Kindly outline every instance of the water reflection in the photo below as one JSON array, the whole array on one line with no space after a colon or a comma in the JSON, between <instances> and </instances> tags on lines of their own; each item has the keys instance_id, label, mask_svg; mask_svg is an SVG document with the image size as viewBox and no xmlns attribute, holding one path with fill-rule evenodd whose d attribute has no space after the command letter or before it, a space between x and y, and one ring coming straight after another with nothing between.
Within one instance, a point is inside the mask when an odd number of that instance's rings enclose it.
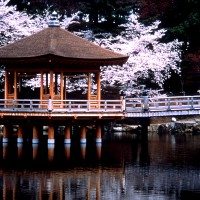
<instances>
[{"instance_id":1,"label":"water reflection","mask_svg":"<svg viewBox=\"0 0 200 200\"><path fill-rule=\"evenodd\" d=\"M200 148L200 136L191 136L182 138L168 135L164 136L149 135L149 141L141 141L129 135L120 135L109 135L109 138L105 137L102 144L97 144L93 141L81 145L78 141L71 144L66 144L58 142L50 146L46 143L36 144L23 143L19 145L14 143L2 144L1 149L0 176L0 198L4 200L11 199L60 199L125 199L186 199L187 194L195 199L199 199L200 195L200 162L199 158Z\"/></svg>"}]
</instances>

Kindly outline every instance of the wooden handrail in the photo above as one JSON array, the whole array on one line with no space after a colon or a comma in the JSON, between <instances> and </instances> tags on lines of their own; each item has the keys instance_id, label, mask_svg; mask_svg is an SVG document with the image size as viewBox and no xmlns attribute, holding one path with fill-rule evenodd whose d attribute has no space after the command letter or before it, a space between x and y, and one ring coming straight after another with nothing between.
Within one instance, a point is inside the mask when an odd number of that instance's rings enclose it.
<instances>
[{"instance_id":1,"label":"wooden handrail","mask_svg":"<svg viewBox=\"0 0 200 200\"><path fill-rule=\"evenodd\" d=\"M41 112L45 112L49 111L54 112L74 112L72 111L79 112L92 112L96 111L107 112L118 112L123 111L123 107L122 100L51 100L51 109L49 109L49 100L28 99L0 99L0 110L5 112L6 111L11 111L16 112L14 111L24 112L22 111L31 112L35 112L33 111Z\"/></svg>"},{"instance_id":2,"label":"wooden handrail","mask_svg":"<svg viewBox=\"0 0 200 200\"><path fill-rule=\"evenodd\" d=\"M185 110L200 109L200 96L175 96L171 97L158 97L148 98L148 110L145 110L149 112L153 111L162 111L181 110ZM127 112L143 112L144 110L144 100L141 96L141 98L126 98L126 108Z\"/></svg>"}]
</instances>

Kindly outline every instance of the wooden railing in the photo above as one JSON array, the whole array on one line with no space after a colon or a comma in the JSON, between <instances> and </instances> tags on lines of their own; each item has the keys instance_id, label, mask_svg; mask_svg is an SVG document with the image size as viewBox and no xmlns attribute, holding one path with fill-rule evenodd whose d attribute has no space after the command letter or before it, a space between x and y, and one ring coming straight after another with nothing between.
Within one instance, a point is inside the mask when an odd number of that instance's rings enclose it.
<instances>
[{"instance_id":1,"label":"wooden railing","mask_svg":"<svg viewBox=\"0 0 200 200\"><path fill-rule=\"evenodd\" d=\"M97 112L95 111L102 112L122 112L124 109L123 105L122 100L69 100L54 100L48 101L50 100L22 99L18 99L14 100L10 99L0 99L0 111L9 112L62 112Z\"/></svg>"},{"instance_id":2,"label":"wooden railing","mask_svg":"<svg viewBox=\"0 0 200 200\"><path fill-rule=\"evenodd\" d=\"M169 111L188 110L196 110L200 109L200 96L175 96L171 97L158 97L150 98L146 97L140 98L127 98L126 101L126 111L129 112L142 112L146 111L146 112L165 111Z\"/></svg>"}]
</instances>

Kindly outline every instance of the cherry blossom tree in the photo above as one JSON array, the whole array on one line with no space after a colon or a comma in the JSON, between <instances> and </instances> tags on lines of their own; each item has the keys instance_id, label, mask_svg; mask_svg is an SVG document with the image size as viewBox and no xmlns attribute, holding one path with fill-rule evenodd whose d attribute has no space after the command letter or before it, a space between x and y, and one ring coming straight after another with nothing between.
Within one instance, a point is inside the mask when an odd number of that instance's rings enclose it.
<instances>
[{"instance_id":1,"label":"cherry blossom tree","mask_svg":"<svg viewBox=\"0 0 200 200\"><path fill-rule=\"evenodd\" d=\"M43 14L41 15L28 15L25 11L21 12L16 10L16 6L8 6L9 0L0 0L0 46L2 46L6 44L11 43L26 36L28 36L48 26L48 21L51 14L51 13L48 9L44 10ZM63 20L61 22L61 26L66 27L71 20L73 18L68 18L64 16ZM57 16L60 17L62 16Z\"/></svg>"},{"instance_id":2,"label":"cherry blossom tree","mask_svg":"<svg viewBox=\"0 0 200 200\"><path fill-rule=\"evenodd\" d=\"M166 43L161 42L162 37L166 35L166 29L159 29L160 21L156 21L149 25L145 25L139 22L137 14L131 13L128 20L128 23L121 25L124 31L122 31L120 35L114 36L109 33L94 34L91 30L78 32L74 33L88 39L92 39L95 43L103 47L116 51L120 53L129 55L129 60L124 66L110 66L106 67L102 66L101 70L102 82L103 86L109 85L125 87L124 91L128 94L134 93L134 89L145 82L147 80L156 86L156 89L162 89L165 80L170 77L170 72L180 73L181 70L179 64L181 61L181 48L182 42L176 40ZM0 0L0 31L1 37L0 42L0 46L12 42L36 32L47 26L50 13L47 9L42 16L31 16L23 12L17 11L15 6L7 6L8 0ZM78 16L77 12L73 17L64 17L61 22L61 26L66 27ZM77 84L85 87L85 81L79 80ZM75 89L70 86L69 91L73 91ZM87 19L86 15L85 21Z\"/></svg>"},{"instance_id":3,"label":"cherry blossom tree","mask_svg":"<svg viewBox=\"0 0 200 200\"><path fill-rule=\"evenodd\" d=\"M173 71L180 75L181 49L182 42L176 40L166 43L161 42L162 37L166 35L166 29L159 29L160 21L156 21L150 25L146 26L139 22L137 14L132 13L129 18L129 23L122 25L125 29L122 34L115 37L110 34L104 34L103 37L105 38L98 39L97 34L95 41L102 46L119 52L125 54L129 55L129 59L127 63L123 66L116 66L102 67L102 82L113 85L117 84L124 85L126 89L127 94L135 92L132 90L134 89L143 82L145 83L145 79L150 79L150 83L151 82L159 88L162 89L165 80L170 77L170 72Z\"/></svg>"}]
</instances>

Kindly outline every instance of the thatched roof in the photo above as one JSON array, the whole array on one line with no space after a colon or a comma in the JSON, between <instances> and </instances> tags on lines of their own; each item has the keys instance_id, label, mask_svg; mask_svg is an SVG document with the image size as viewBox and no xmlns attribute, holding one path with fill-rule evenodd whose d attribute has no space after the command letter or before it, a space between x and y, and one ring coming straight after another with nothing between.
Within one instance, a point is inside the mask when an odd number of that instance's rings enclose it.
<instances>
[{"instance_id":1,"label":"thatched roof","mask_svg":"<svg viewBox=\"0 0 200 200\"><path fill-rule=\"evenodd\" d=\"M5 46L0 48L0 64L15 63L19 64L30 63L32 64L37 63L47 63L49 62L62 63L69 66L89 66L116 65L120 65L124 64L129 57L103 48L73 34L59 27L49 27L37 33L23 39L19 40L14 43Z\"/></svg>"}]
</instances>

